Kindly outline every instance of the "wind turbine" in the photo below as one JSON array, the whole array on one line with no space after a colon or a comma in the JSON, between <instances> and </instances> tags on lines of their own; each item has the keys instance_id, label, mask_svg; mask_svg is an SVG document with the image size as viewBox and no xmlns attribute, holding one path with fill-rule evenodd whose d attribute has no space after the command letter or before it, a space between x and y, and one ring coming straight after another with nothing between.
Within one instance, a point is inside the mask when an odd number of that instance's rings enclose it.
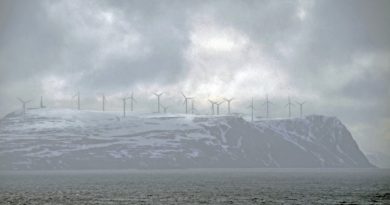
<instances>
[{"instance_id":1,"label":"wind turbine","mask_svg":"<svg viewBox=\"0 0 390 205\"><path fill-rule=\"evenodd\" d=\"M163 93L163 92L159 93L153 93L157 98L157 108L159 114L160 112L160 98Z\"/></svg>"},{"instance_id":2,"label":"wind turbine","mask_svg":"<svg viewBox=\"0 0 390 205\"><path fill-rule=\"evenodd\" d=\"M217 115L219 115L219 106L226 101L222 101L217 103L216 102L217 108Z\"/></svg>"},{"instance_id":3,"label":"wind turbine","mask_svg":"<svg viewBox=\"0 0 390 205\"><path fill-rule=\"evenodd\" d=\"M191 100L193 98L191 97L187 97L182 91L181 93L184 98L185 108L186 114L188 114L188 100Z\"/></svg>"},{"instance_id":4,"label":"wind turbine","mask_svg":"<svg viewBox=\"0 0 390 205\"><path fill-rule=\"evenodd\" d=\"M288 106L289 114L288 113L290 119L291 117L291 106L293 106L295 105L291 103L290 96L288 98L288 103L284 106Z\"/></svg>"},{"instance_id":5,"label":"wind turbine","mask_svg":"<svg viewBox=\"0 0 390 205\"><path fill-rule=\"evenodd\" d=\"M77 100L78 110L80 110L80 93L78 90L77 92L73 97L73 98L77 97Z\"/></svg>"},{"instance_id":6,"label":"wind turbine","mask_svg":"<svg viewBox=\"0 0 390 205\"><path fill-rule=\"evenodd\" d=\"M164 115L165 114L167 113L168 106L159 105L163 108Z\"/></svg>"},{"instance_id":7,"label":"wind turbine","mask_svg":"<svg viewBox=\"0 0 390 205\"><path fill-rule=\"evenodd\" d=\"M123 99L122 97L123 105L123 116L125 119L126 115L126 100L130 99L130 97L124 97Z\"/></svg>"},{"instance_id":8,"label":"wind turbine","mask_svg":"<svg viewBox=\"0 0 390 205\"><path fill-rule=\"evenodd\" d=\"M26 112L26 104L32 101L33 100L29 100L25 101L20 98L16 98L22 103L23 114L27 113Z\"/></svg>"},{"instance_id":9,"label":"wind turbine","mask_svg":"<svg viewBox=\"0 0 390 205\"><path fill-rule=\"evenodd\" d=\"M235 98L231 98L229 99L225 98L223 99L227 102L228 108L228 114L232 113L230 111L230 105L231 101Z\"/></svg>"},{"instance_id":10,"label":"wind turbine","mask_svg":"<svg viewBox=\"0 0 390 205\"><path fill-rule=\"evenodd\" d=\"M298 102L295 103L299 104L300 108L300 116L302 119L303 115L303 106L306 102L305 101L301 102L296 101Z\"/></svg>"},{"instance_id":11,"label":"wind turbine","mask_svg":"<svg viewBox=\"0 0 390 205\"><path fill-rule=\"evenodd\" d=\"M216 114L215 113L214 105L218 102L213 101L209 99L208 100L211 104L212 115Z\"/></svg>"},{"instance_id":12,"label":"wind turbine","mask_svg":"<svg viewBox=\"0 0 390 205\"><path fill-rule=\"evenodd\" d=\"M195 109L196 110L194 106L194 99L192 99L191 102L191 114L194 114Z\"/></svg>"},{"instance_id":13,"label":"wind turbine","mask_svg":"<svg viewBox=\"0 0 390 205\"><path fill-rule=\"evenodd\" d=\"M41 109L45 107L43 103L43 96L41 96L40 103L40 107Z\"/></svg>"},{"instance_id":14,"label":"wind turbine","mask_svg":"<svg viewBox=\"0 0 390 205\"><path fill-rule=\"evenodd\" d=\"M251 104L247 107L251 109L251 122L253 122L254 113L255 107L254 109L253 98L252 96Z\"/></svg>"},{"instance_id":15,"label":"wind turbine","mask_svg":"<svg viewBox=\"0 0 390 205\"><path fill-rule=\"evenodd\" d=\"M105 104L106 98L104 92L102 95L102 110L104 113L105 109Z\"/></svg>"},{"instance_id":16,"label":"wind turbine","mask_svg":"<svg viewBox=\"0 0 390 205\"><path fill-rule=\"evenodd\" d=\"M134 102L138 102L135 100L133 93L134 94L132 91L130 99L131 101L131 112L133 112L133 106Z\"/></svg>"},{"instance_id":17,"label":"wind turbine","mask_svg":"<svg viewBox=\"0 0 390 205\"><path fill-rule=\"evenodd\" d=\"M269 118L269 104L273 104L270 100L269 102L268 93L266 96L266 100L264 104L263 105L265 104L266 106L266 118Z\"/></svg>"}]
</instances>

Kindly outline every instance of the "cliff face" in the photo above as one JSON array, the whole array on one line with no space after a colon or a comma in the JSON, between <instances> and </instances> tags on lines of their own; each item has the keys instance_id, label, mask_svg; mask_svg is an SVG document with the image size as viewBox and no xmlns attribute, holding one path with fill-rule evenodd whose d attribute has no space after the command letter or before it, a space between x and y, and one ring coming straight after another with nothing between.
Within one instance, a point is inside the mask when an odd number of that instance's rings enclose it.
<instances>
[{"instance_id":1,"label":"cliff face","mask_svg":"<svg viewBox=\"0 0 390 205\"><path fill-rule=\"evenodd\" d=\"M266 127L278 133L284 139L298 146L315 157L317 162L319 161L321 167L360 167L369 166L370 164L367 159L358 147L351 134L345 126L335 117L328 117L316 115L312 115L302 119L298 118L294 119L274 120L257 123L262 127Z\"/></svg>"},{"instance_id":2,"label":"cliff face","mask_svg":"<svg viewBox=\"0 0 390 205\"><path fill-rule=\"evenodd\" d=\"M138 168L236 168L259 167L373 167L360 150L347 129L337 118L320 116L309 116L305 118L263 120L252 123L235 116L197 116L173 114L169 115L142 114L132 115L124 119L117 113L107 112L81 111L65 109L39 109L28 111L25 115L15 112L8 115L0 121L0 169L5 170L19 169L23 170L36 169L115 169Z\"/></svg>"}]
</instances>

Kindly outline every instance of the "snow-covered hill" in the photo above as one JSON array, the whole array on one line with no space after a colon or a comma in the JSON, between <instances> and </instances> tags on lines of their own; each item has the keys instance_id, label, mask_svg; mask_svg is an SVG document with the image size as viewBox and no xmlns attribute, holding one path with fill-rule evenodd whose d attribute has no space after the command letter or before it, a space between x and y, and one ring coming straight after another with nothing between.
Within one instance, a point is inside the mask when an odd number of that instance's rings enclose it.
<instances>
[{"instance_id":1,"label":"snow-covered hill","mask_svg":"<svg viewBox=\"0 0 390 205\"><path fill-rule=\"evenodd\" d=\"M366 155L366 156L370 162L371 163L376 166L380 168L390 168L390 155L385 153L379 152L369 152L364 154Z\"/></svg>"},{"instance_id":2,"label":"snow-covered hill","mask_svg":"<svg viewBox=\"0 0 390 205\"><path fill-rule=\"evenodd\" d=\"M10 113L0 121L0 170L53 169L103 169L148 168L216 168L279 167L372 167L355 142L347 129L337 118L320 116L309 116L303 119L297 118L291 119L263 120L252 123L240 117L234 116L213 116L168 114L164 115L150 114L143 114L131 115L125 118L120 117L120 113L92 111L81 111L66 109L31 109L24 115L19 112Z\"/></svg>"}]
</instances>

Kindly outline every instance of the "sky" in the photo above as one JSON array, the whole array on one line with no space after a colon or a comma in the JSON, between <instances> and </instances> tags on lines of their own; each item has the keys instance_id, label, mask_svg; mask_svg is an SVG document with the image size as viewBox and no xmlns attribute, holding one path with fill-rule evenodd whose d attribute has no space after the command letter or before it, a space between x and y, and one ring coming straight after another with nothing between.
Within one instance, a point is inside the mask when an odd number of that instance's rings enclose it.
<instances>
[{"instance_id":1,"label":"sky","mask_svg":"<svg viewBox=\"0 0 390 205\"><path fill-rule=\"evenodd\" d=\"M264 100L267 94L271 102L270 114L273 119L287 117L288 111L286 105L289 96L294 104L292 108L293 116L299 116L299 106L295 103L305 101L304 114L318 114L338 117L349 129L361 149L366 153L379 152L390 154L390 14L390 0L362 1L358 0L292 1L257 0L227 1L171 1L167 0L135 1L79 1L71 0L45 1L0 0L0 116L21 108L17 97L32 101L29 107L38 107L41 95L47 107L75 108L76 102L72 96L79 90L81 97L81 109L101 110L101 94L106 94L106 110L120 111L122 104L121 98L129 96L133 91L137 102L134 109L138 112L156 112L156 98L152 92L164 92L160 102L167 107L169 112L182 113L185 109L180 91L193 98L197 112L203 114L211 113L208 99L220 101L224 98L234 97L232 104L232 112L249 114L248 105L253 97L256 116L265 116ZM221 113L226 113L226 105L221 105Z\"/></svg>"}]
</instances>

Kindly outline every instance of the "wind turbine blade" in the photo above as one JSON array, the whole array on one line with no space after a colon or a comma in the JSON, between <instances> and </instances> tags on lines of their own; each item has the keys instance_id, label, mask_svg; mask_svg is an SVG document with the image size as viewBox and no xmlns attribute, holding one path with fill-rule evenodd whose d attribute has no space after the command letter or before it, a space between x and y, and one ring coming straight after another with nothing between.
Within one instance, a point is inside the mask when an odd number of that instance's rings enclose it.
<instances>
[{"instance_id":1,"label":"wind turbine blade","mask_svg":"<svg viewBox=\"0 0 390 205\"><path fill-rule=\"evenodd\" d=\"M22 103L24 103L24 101L22 99L18 98L17 99Z\"/></svg>"},{"instance_id":2,"label":"wind turbine blade","mask_svg":"<svg viewBox=\"0 0 390 205\"><path fill-rule=\"evenodd\" d=\"M216 104L216 102L211 100L209 100L210 103L215 104Z\"/></svg>"},{"instance_id":3,"label":"wind turbine blade","mask_svg":"<svg viewBox=\"0 0 390 205\"><path fill-rule=\"evenodd\" d=\"M182 92L181 93L184 98L186 98L185 94Z\"/></svg>"}]
</instances>

